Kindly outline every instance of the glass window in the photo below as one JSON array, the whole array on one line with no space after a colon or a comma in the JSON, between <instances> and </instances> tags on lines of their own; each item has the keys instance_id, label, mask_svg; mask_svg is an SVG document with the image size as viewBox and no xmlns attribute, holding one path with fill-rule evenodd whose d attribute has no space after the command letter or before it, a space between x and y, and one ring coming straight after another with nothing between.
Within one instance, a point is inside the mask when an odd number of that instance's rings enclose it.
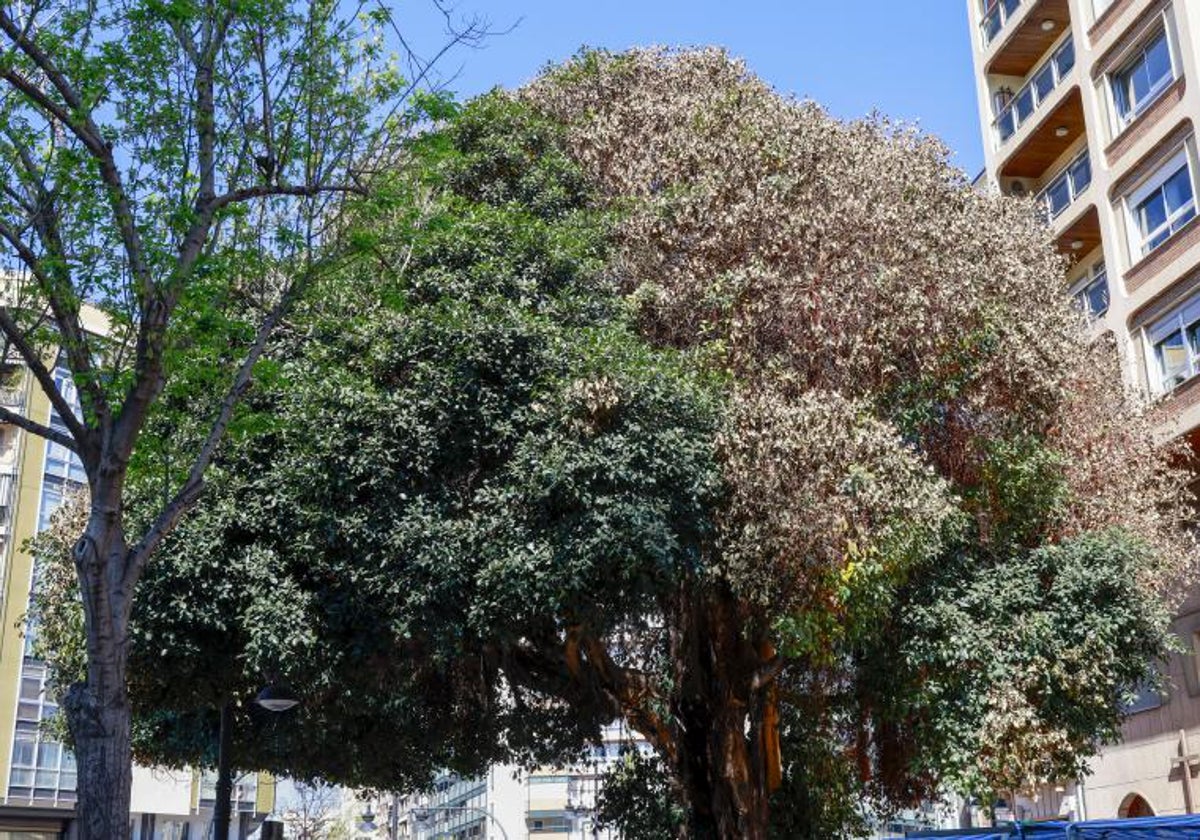
<instances>
[{"instance_id":1,"label":"glass window","mask_svg":"<svg viewBox=\"0 0 1200 840\"><path fill-rule=\"evenodd\" d=\"M1090 284L1085 291L1087 297L1089 314L1093 317L1099 317L1107 311L1109 304L1109 293L1106 278L1102 276Z\"/></svg>"},{"instance_id":2,"label":"glass window","mask_svg":"<svg viewBox=\"0 0 1200 840\"><path fill-rule=\"evenodd\" d=\"M1155 347L1155 352L1159 362L1163 385L1167 388L1173 387L1186 379L1189 371L1189 361L1187 349L1181 331L1176 330L1157 343Z\"/></svg>"},{"instance_id":3,"label":"glass window","mask_svg":"<svg viewBox=\"0 0 1200 840\"><path fill-rule=\"evenodd\" d=\"M1071 188L1068 178L1060 177L1047 188L1045 195L1048 210L1051 217L1055 217L1071 204Z\"/></svg>"},{"instance_id":4,"label":"glass window","mask_svg":"<svg viewBox=\"0 0 1200 840\"><path fill-rule=\"evenodd\" d=\"M1059 78L1063 77L1074 67L1075 61L1075 53L1073 45L1073 39L1069 38L1059 50L1055 58L1055 63L1057 67Z\"/></svg>"},{"instance_id":5,"label":"glass window","mask_svg":"<svg viewBox=\"0 0 1200 840\"><path fill-rule=\"evenodd\" d=\"M1134 215L1141 242L1140 250L1143 255L1159 246L1195 215L1194 195L1189 164L1185 161L1175 169L1158 186L1151 186L1148 193L1134 206Z\"/></svg>"},{"instance_id":6,"label":"glass window","mask_svg":"<svg viewBox=\"0 0 1200 840\"><path fill-rule=\"evenodd\" d=\"M1039 101L1043 99L1054 89L1055 83L1054 67L1052 63L1048 63L1033 77L1032 86L1036 92Z\"/></svg>"},{"instance_id":7,"label":"glass window","mask_svg":"<svg viewBox=\"0 0 1200 840\"><path fill-rule=\"evenodd\" d=\"M1091 179L1090 158L1085 149L1084 154L1071 164L1068 170L1068 174L1072 182L1073 191L1076 196L1088 187Z\"/></svg>"},{"instance_id":8,"label":"glass window","mask_svg":"<svg viewBox=\"0 0 1200 840\"><path fill-rule=\"evenodd\" d=\"M1114 100L1121 123L1126 123L1135 117L1173 81L1173 72L1168 40L1164 29L1142 49L1131 62L1112 76L1111 83Z\"/></svg>"},{"instance_id":9,"label":"glass window","mask_svg":"<svg viewBox=\"0 0 1200 840\"><path fill-rule=\"evenodd\" d=\"M1200 296L1190 300L1149 328L1147 332L1155 367L1151 379L1161 392L1168 392L1200 371Z\"/></svg>"},{"instance_id":10,"label":"glass window","mask_svg":"<svg viewBox=\"0 0 1200 840\"><path fill-rule=\"evenodd\" d=\"M1024 123L1033 112L1035 107L1034 89L1030 85L1019 91L1015 98L1015 110L1018 123Z\"/></svg>"}]
</instances>

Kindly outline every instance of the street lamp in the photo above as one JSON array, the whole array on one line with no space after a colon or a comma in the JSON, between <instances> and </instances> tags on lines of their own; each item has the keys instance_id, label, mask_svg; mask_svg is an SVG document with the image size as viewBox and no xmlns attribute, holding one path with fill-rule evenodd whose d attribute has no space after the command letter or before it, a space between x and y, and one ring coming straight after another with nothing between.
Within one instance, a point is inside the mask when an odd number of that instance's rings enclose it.
<instances>
[{"instance_id":1,"label":"street lamp","mask_svg":"<svg viewBox=\"0 0 1200 840\"><path fill-rule=\"evenodd\" d=\"M227 700L221 707L219 716L217 778L212 826L214 840L224 840L228 838L231 821L231 803L233 782L231 761L234 709L232 701ZM255 702L263 708L272 712L282 712L294 708L299 702L299 698L285 686L268 684L256 695Z\"/></svg>"},{"instance_id":2,"label":"street lamp","mask_svg":"<svg viewBox=\"0 0 1200 840\"><path fill-rule=\"evenodd\" d=\"M264 709L273 712L283 712L294 708L300 701L298 696L285 685L267 684L257 695L254 702Z\"/></svg>"},{"instance_id":3,"label":"street lamp","mask_svg":"<svg viewBox=\"0 0 1200 840\"><path fill-rule=\"evenodd\" d=\"M370 805L368 805L366 810L360 816L360 822L357 827L359 831L366 833L375 832L378 827L375 821L375 816Z\"/></svg>"}]
</instances>

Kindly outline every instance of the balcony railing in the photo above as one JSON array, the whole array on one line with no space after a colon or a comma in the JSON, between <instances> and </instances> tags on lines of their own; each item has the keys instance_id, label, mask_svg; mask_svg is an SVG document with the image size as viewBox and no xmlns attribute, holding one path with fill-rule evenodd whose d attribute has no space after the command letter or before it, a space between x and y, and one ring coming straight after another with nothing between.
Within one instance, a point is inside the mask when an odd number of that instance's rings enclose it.
<instances>
[{"instance_id":1,"label":"balcony railing","mask_svg":"<svg viewBox=\"0 0 1200 840\"><path fill-rule=\"evenodd\" d=\"M1089 150L1085 148L1034 198L1042 208L1048 222L1056 218L1076 200L1090 184L1092 176L1089 154Z\"/></svg>"},{"instance_id":2,"label":"balcony railing","mask_svg":"<svg viewBox=\"0 0 1200 840\"><path fill-rule=\"evenodd\" d=\"M11 408L19 408L23 406L24 402L24 389L17 387L0 387L0 406Z\"/></svg>"},{"instance_id":3,"label":"balcony railing","mask_svg":"<svg viewBox=\"0 0 1200 840\"><path fill-rule=\"evenodd\" d=\"M1031 76L1029 81L1003 107L995 119L993 124L998 144L1002 144L1012 137L1021 126L1025 124L1074 67L1075 55L1073 40L1069 37L1055 51Z\"/></svg>"},{"instance_id":4,"label":"balcony railing","mask_svg":"<svg viewBox=\"0 0 1200 840\"><path fill-rule=\"evenodd\" d=\"M984 14L980 24L981 28L984 46L988 46L1003 29L1008 22L1020 7L1022 0L989 0L984 9Z\"/></svg>"}]
</instances>

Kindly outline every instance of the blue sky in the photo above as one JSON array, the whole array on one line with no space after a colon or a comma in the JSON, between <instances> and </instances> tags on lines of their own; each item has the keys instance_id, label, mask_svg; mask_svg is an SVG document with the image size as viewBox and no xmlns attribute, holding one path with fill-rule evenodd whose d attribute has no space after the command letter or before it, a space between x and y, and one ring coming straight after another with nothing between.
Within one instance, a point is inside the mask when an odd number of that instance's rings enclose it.
<instances>
[{"instance_id":1,"label":"blue sky","mask_svg":"<svg viewBox=\"0 0 1200 840\"><path fill-rule=\"evenodd\" d=\"M641 44L699 45L719 44L747 60L751 68L779 90L818 100L839 117L862 116L875 108L893 117L919 121L923 128L940 136L954 152L954 162L972 175L982 166L982 150L974 95L966 5L962 0L772 0L768 2L723 2L708 0L457 0L459 13L482 12L497 29L516 23L514 31L490 39L482 49L456 53L443 67L459 73L452 86L463 95L477 94L495 85L516 86L532 77L548 61L567 58L583 44L618 49ZM420 0L407 0L396 7L401 26L419 11Z\"/></svg>"}]
</instances>

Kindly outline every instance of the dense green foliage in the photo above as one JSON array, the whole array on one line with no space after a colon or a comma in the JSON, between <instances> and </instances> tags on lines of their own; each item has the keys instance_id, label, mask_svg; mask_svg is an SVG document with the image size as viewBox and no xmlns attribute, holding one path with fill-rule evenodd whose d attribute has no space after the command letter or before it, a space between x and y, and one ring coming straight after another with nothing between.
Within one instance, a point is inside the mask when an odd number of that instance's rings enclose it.
<instances>
[{"instance_id":1,"label":"dense green foliage","mask_svg":"<svg viewBox=\"0 0 1200 840\"><path fill-rule=\"evenodd\" d=\"M668 773L661 760L636 750L630 750L621 756L619 761L613 764L604 775L596 801L595 822L598 827L617 831L623 840L661 840L675 835L684 824L685 815L670 784Z\"/></svg>"},{"instance_id":2,"label":"dense green foliage","mask_svg":"<svg viewBox=\"0 0 1200 840\"><path fill-rule=\"evenodd\" d=\"M141 712L139 749L145 760L211 760L211 734L193 727L197 717L211 721L224 697L247 702L265 681L286 679L306 697L301 709L279 721L243 705L240 764L351 783L400 786L424 783L438 766L469 773L496 759L549 760L570 754L616 710L580 717L569 704L527 700L518 681L503 687L498 672L501 645L546 633L546 620L568 603L577 620L617 627L646 614L653 591L687 559L686 542L701 539L717 488L713 444L720 402L678 354L650 349L631 330L622 303L604 279L607 218L589 204L576 170L554 145L555 128L500 96L471 104L450 128L411 145L413 175L363 211L398 213L397 225L362 232L362 259L296 313L307 334L288 334L274 352L276 374L247 399L239 438L215 469L204 502L163 550L170 559L148 571L135 617L131 690ZM160 468L148 458L138 473L138 491L153 497ZM404 273L390 270L389 250L404 253ZM156 428L179 436L177 414Z\"/></svg>"}]
</instances>

